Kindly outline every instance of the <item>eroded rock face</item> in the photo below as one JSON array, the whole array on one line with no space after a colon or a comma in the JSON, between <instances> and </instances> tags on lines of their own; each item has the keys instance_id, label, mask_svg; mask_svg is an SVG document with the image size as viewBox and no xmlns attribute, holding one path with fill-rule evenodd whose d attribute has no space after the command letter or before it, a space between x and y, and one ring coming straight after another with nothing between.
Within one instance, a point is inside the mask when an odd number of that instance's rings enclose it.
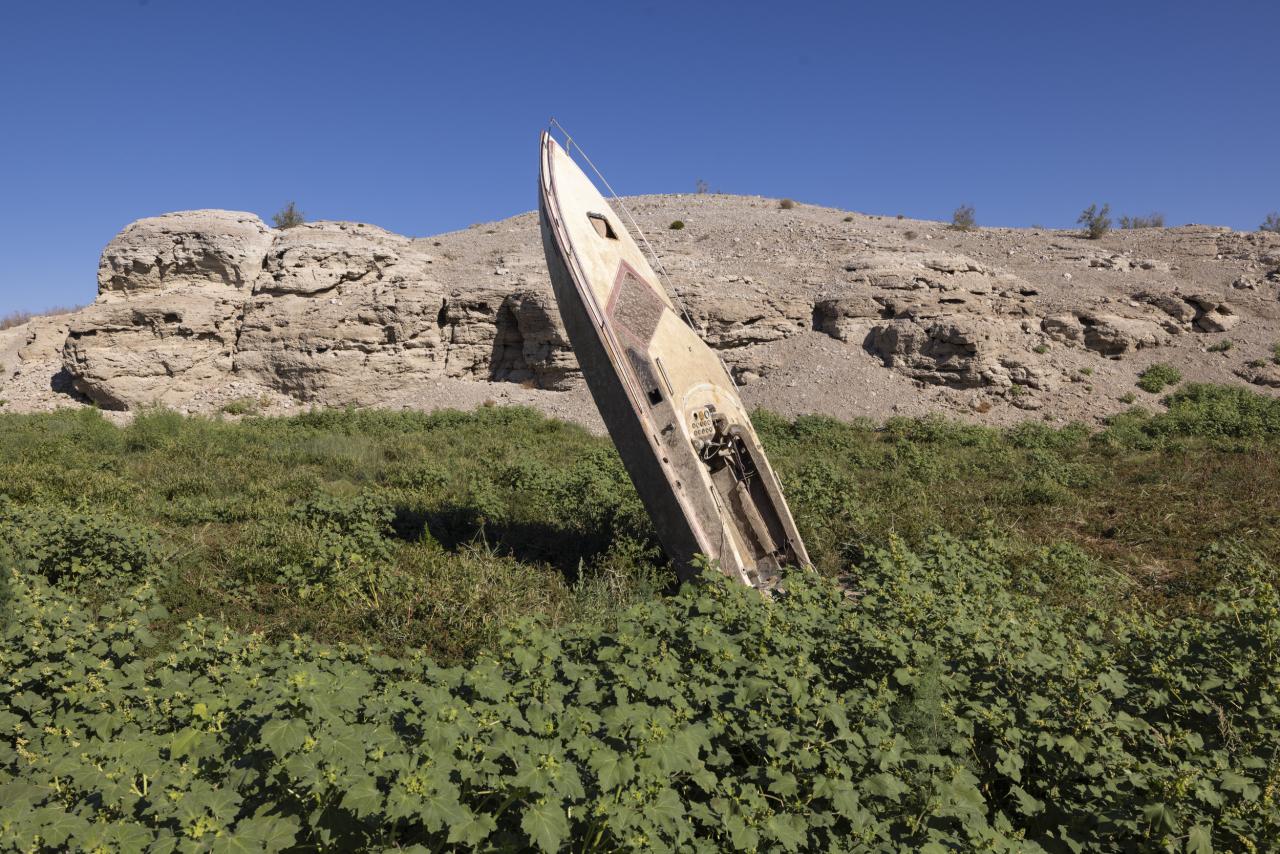
<instances>
[{"instance_id":1,"label":"eroded rock face","mask_svg":"<svg viewBox=\"0 0 1280 854\"><path fill-rule=\"evenodd\" d=\"M1078 312L1073 314L1061 314L1048 316L1041 321L1041 329L1048 338L1065 344L1079 344L1104 356L1117 357L1143 348L1159 346L1167 342L1168 335L1158 322L1149 318L1126 317L1108 313L1088 312Z\"/></svg>"},{"instance_id":2,"label":"eroded rock face","mask_svg":"<svg viewBox=\"0 0 1280 854\"><path fill-rule=\"evenodd\" d=\"M1248 382L1256 385L1274 388L1280 388L1280 365L1273 363L1264 363L1260 364L1251 364L1236 370L1237 375Z\"/></svg>"},{"instance_id":3,"label":"eroded rock face","mask_svg":"<svg viewBox=\"0 0 1280 854\"><path fill-rule=\"evenodd\" d=\"M442 287L430 277L432 258L406 238L370 226L348 223L314 223L279 232L266 257L264 267L246 301L234 358L234 371L302 401L329 401L340 405L369 403L388 389L419 376L440 375L445 358L439 315L443 304Z\"/></svg>"},{"instance_id":4,"label":"eroded rock face","mask_svg":"<svg viewBox=\"0 0 1280 854\"><path fill-rule=\"evenodd\" d=\"M189 285L216 283L239 289L250 289L261 269L274 233L253 213L213 210L198 210L173 213L139 220L128 226L110 242L103 252L99 262L98 285L100 295L119 294L129 295Z\"/></svg>"},{"instance_id":5,"label":"eroded rock face","mask_svg":"<svg viewBox=\"0 0 1280 854\"><path fill-rule=\"evenodd\" d=\"M809 328L812 320L813 306L811 302L757 293L741 294L712 291L691 295L688 300L688 307L696 321L702 328L705 339L712 348L723 349L744 347L783 339Z\"/></svg>"},{"instance_id":6,"label":"eroded rock face","mask_svg":"<svg viewBox=\"0 0 1280 854\"><path fill-rule=\"evenodd\" d=\"M870 400L881 414L921 401L989 413L992 403L1080 415L1122 396L1145 359L1128 359L1141 348L1164 346L1161 358L1193 365L1205 348L1198 336L1230 330L1239 347L1204 366L1207 376L1237 375L1271 389L1273 371L1239 372L1242 364L1268 352L1279 320L1280 237L1199 227L1116 234L1096 244L1065 236L998 230L956 234L924 224L845 215L836 211L782 211L749 198L651 197L635 205L671 271L673 290L730 370L770 407L854 412ZM137 221L103 251L97 303L60 321L56 357L39 364L44 345L21 348L16 335L0 336L0 360L25 388L63 377L101 406L131 408L158 403L210 413L241 394L268 399L281 412L300 402L322 405L441 405L494 398L591 406L550 290L533 213L426 239L409 239L366 224L319 222L280 232L245 212L193 211ZM1071 381L1100 358L1115 359L1092 377L1098 393ZM652 234L678 213L690 228ZM17 396L13 382L0 397Z\"/></svg>"},{"instance_id":7,"label":"eroded rock face","mask_svg":"<svg viewBox=\"0 0 1280 854\"><path fill-rule=\"evenodd\" d=\"M514 290L506 281L449 288L434 273L435 258L421 243L363 223L316 222L281 231L268 228L253 214L196 210L137 221L107 246L100 266L99 301L74 317L63 350L63 361L76 389L103 407L126 409L152 404L176 405L206 386L235 376L303 401L337 405L367 405L418 382L444 377L517 382L537 388L563 388L579 375L547 283Z\"/></svg>"},{"instance_id":8,"label":"eroded rock face","mask_svg":"<svg viewBox=\"0 0 1280 854\"><path fill-rule=\"evenodd\" d=\"M1049 374L1039 364L1020 320L1027 312L1026 298L1037 291L1018 277L992 269L962 255L929 252L914 254L875 252L856 256L844 266L853 283L867 290L819 299L814 305L813 328L841 341L860 345L883 360L885 365L924 383L964 389L983 387L1008 388L1014 385L1047 386Z\"/></svg>"},{"instance_id":9,"label":"eroded rock face","mask_svg":"<svg viewBox=\"0 0 1280 854\"><path fill-rule=\"evenodd\" d=\"M230 372L243 299L236 289L223 284L207 283L151 292L129 300L108 300L94 304L73 316L62 351L63 367L70 374L74 389L106 409L131 409L153 404L174 405Z\"/></svg>"}]
</instances>

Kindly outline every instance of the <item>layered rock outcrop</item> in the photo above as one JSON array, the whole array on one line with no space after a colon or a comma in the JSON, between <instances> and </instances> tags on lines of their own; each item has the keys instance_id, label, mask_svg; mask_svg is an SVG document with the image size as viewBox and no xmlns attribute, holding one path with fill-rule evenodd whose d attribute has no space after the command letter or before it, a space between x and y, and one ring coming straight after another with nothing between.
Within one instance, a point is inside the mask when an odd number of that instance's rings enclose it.
<instances>
[{"instance_id":1,"label":"layered rock outcrop","mask_svg":"<svg viewBox=\"0 0 1280 854\"><path fill-rule=\"evenodd\" d=\"M1138 373L1157 360L1175 365L1189 381L1246 382L1262 390L1277 389L1272 352L1280 334L1280 236L1198 226L1113 233L1096 242L1068 232L1033 229L948 230L935 223L861 215L749 196L643 196L627 202L668 267L672 293L746 389L747 404L783 411L878 417L943 409L988 422L1022 417L1011 410L1042 409L1044 418L1093 418L1128 406ZM0 398L10 408L51 408L87 400L115 410L162 404L190 412L296 411L297 405L423 407L521 403L588 423L595 414L551 296L534 213L425 238L411 238L359 223L318 222L276 231L248 212L193 211L139 220L112 240L101 256L98 299L84 310L0 334Z\"/></svg>"},{"instance_id":2,"label":"layered rock outcrop","mask_svg":"<svg viewBox=\"0 0 1280 854\"><path fill-rule=\"evenodd\" d=\"M413 383L443 377L522 382L543 388L563 388L578 372L546 285L513 292L506 283L450 289L433 274L434 255L420 242L362 223L319 222L284 230L269 229L252 213L196 211L140 220L123 231L104 251L99 274L99 301L74 318L63 351L64 364L77 390L103 407L124 409L153 404L176 404L206 386L234 375L302 401L339 405L369 405Z\"/></svg>"}]
</instances>

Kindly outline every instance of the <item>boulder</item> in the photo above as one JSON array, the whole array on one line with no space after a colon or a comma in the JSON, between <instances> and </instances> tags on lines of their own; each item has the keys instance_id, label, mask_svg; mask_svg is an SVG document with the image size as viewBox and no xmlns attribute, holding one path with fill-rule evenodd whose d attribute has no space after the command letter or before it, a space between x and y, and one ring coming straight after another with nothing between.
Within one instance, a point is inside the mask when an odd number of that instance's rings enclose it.
<instances>
[{"instance_id":1,"label":"boulder","mask_svg":"<svg viewBox=\"0 0 1280 854\"><path fill-rule=\"evenodd\" d=\"M898 319L873 325L867 338L867 349L883 359L885 364L923 382L957 388L974 388L984 386L1009 386L1017 382L1028 384L1033 377L1037 382L1047 378L1046 374L1030 369L1027 359L1011 358L1007 330L999 323L992 323L971 316L953 315L924 320Z\"/></svg>"},{"instance_id":2,"label":"boulder","mask_svg":"<svg viewBox=\"0 0 1280 854\"><path fill-rule=\"evenodd\" d=\"M695 320L703 329L704 337L711 346L718 349L741 347L780 340L810 328L813 308L809 302L737 290L727 293L721 288L688 295L686 300L690 311Z\"/></svg>"},{"instance_id":3,"label":"boulder","mask_svg":"<svg viewBox=\"0 0 1280 854\"><path fill-rule=\"evenodd\" d=\"M73 315L62 350L62 362L74 389L105 409L131 409L149 405L178 405L206 387L223 379L230 372L243 299L233 287L213 282L148 293L132 299L99 302Z\"/></svg>"},{"instance_id":4,"label":"boulder","mask_svg":"<svg viewBox=\"0 0 1280 854\"><path fill-rule=\"evenodd\" d=\"M1235 373L1243 379L1252 384L1274 388L1280 388L1280 366L1269 362L1261 364L1253 364L1237 370Z\"/></svg>"},{"instance_id":5,"label":"boulder","mask_svg":"<svg viewBox=\"0 0 1280 854\"><path fill-rule=\"evenodd\" d=\"M1195 306L1177 293L1140 292L1134 295L1134 300L1149 304L1159 309L1181 324L1190 324L1199 312Z\"/></svg>"},{"instance_id":6,"label":"boulder","mask_svg":"<svg viewBox=\"0 0 1280 854\"><path fill-rule=\"evenodd\" d=\"M1112 314L1086 312L1079 315L1079 320L1082 327L1082 342L1085 347L1106 356L1115 357L1143 348L1159 346L1167 341L1167 335L1157 323L1149 319L1124 317Z\"/></svg>"},{"instance_id":7,"label":"boulder","mask_svg":"<svg viewBox=\"0 0 1280 854\"><path fill-rule=\"evenodd\" d=\"M315 222L283 230L268 230L253 214L197 211L138 221L124 230L104 251L99 301L73 318L61 353L74 388L104 407L121 409L153 404L178 406L209 387L236 377L305 401L336 405L370 405L412 385L443 376L514 382L545 388L564 388L579 375L547 283L525 287L489 277L449 289L433 274L435 259L423 243L361 223Z\"/></svg>"},{"instance_id":8,"label":"boulder","mask_svg":"<svg viewBox=\"0 0 1280 854\"><path fill-rule=\"evenodd\" d=\"M190 285L221 284L239 290L249 291L260 272L274 233L253 213L215 210L198 210L171 213L139 220L128 226L107 245L99 260L98 287L100 295L119 294L128 295Z\"/></svg>"},{"instance_id":9,"label":"boulder","mask_svg":"<svg viewBox=\"0 0 1280 854\"><path fill-rule=\"evenodd\" d=\"M812 316L814 329L840 341L847 342L861 343L876 320L883 318L886 308L869 297L857 295L838 297L824 297L815 302Z\"/></svg>"}]
</instances>

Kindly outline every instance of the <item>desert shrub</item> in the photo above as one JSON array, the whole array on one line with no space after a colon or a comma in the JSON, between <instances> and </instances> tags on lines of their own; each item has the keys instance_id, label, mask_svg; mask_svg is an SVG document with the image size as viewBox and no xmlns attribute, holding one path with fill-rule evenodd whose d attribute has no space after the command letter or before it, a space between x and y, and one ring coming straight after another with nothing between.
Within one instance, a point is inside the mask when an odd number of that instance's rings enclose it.
<instances>
[{"instance_id":1,"label":"desert shrub","mask_svg":"<svg viewBox=\"0 0 1280 854\"><path fill-rule=\"evenodd\" d=\"M280 229L285 229L295 227L304 224L306 221L305 215L297 209L295 202L289 201L281 210L272 215L272 222L275 228Z\"/></svg>"},{"instance_id":2,"label":"desert shrub","mask_svg":"<svg viewBox=\"0 0 1280 854\"><path fill-rule=\"evenodd\" d=\"M669 230L681 230L685 228L685 223L681 220L674 220L669 226Z\"/></svg>"},{"instance_id":3,"label":"desert shrub","mask_svg":"<svg viewBox=\"0 0 1280 854\"><path fill-rule=\"evenodd\" d=\"M696 194L707 194L709 191L709 183L700 178L695 181L695 190Z\"/></svg>"},{"instance_id":4,"label":"desert shrub","mask_svg":"<svg viewBox=\"0 0 1280 854\"><path fill-rule=\"evenodd\" d=\"M10 312L4 315L0 315L0 332L26 323L33 319L43 316L57 316L71 313L79 310L80 306L60 306L36 312L20 310Z\"/></svg>"},{"instance_id":5,"label":"desert shrub","mask_svg":"<svg viewBox=\"0 0 1280 854\"><path fill-rule=\"evenodd\" d=\"M0 317L0 330L10 329L26 323L36 315L31 312L25 311L13 311Z\"/></svg>"},{"instance_id":6,"label":"desert shrub","mask_svg":"<svg viewBox=\"0 0 1280 854\"><path fill-rule=\"evenodd\" d=\"M1200 384L1188 384L1167 398L1168 412L1154 420L1155 429L1161 433L1188 436L1246 438L1263 438L1280 436L1280 400L1256 393L1244 387Z\"/></svg>"},{"instance_id":7,"label":"desert shrub","mask_svg":"<svg viewBox=\"0 0 1280 854\"><path fill-rule=\"evenodd\" d=\"M162 408L140 410L125 430L125 448L131 451L150 451L168 447L175 443L186 422L183 416L175 411Z\"/></svg>"},{"instance_id":8,"label":"desert shrub","mask_svg":"<svg viewBox=\"0 0 1280 854\"><path fill-rule=\"evenodd\" d=\"M968 231L973 229L976 225L975 211L973 207L969 205L962 205L953 212L950 228L962 231Z\"/></svg>"},{"instance_id":9,"label":"desert shrub","mask_svg":"<svg viewBox=\"0 0 1280 854\"><path fill-rule=\"evenodd\" d=\"M1103 204L1100 209L1096 204L1092 204L1083 211L1077 221L1083 228L1083 236L1089 239L1099 239L1110 231L1112 222L1109 216L1109 204Z\"/></svg>"},{"instance_id":10,"label":"desert shrub","mask_svg":"<svg viewBox=\"0 0 1280 854\"><path fill-rule=\"evenodd\" d=\"M918 237L918 233L913 230L908 230L904 232L904 238L909 241L913 241Z\"/></svg>"},{"instance_id":11,"label":"desert shrub","mask_svg":"<svg viewBox=\"0 0 1280 854\"><path fill-rule=\"evenodd\" d=\"M1228 339L1224 339L1215 343L1206 348L1207 352L1214 353L1224 353L1230 351L1233 346L1233 342Z\"/></svg>"},{"instance_id":12,"label":"desert shrub","mask_svg":"<svg viewBox=\"0 0 1280 854\"><path fill-rule=\"evenodd\" d=\"M240 397L229 402L222 406L221 411L227 414L239 416L258 414L261 408L260 403L257 399L250 397Z\"/></svg>"},{"instance_id":13,"label":"desert shrub","mask_svg":"<svg viewBox=\"0 0 1280 854\"><path fill-rule=\"evenodd\" d=\"M789 210L795 207L795 202L791 199L788 198L780 200L779 204L779 208L785 210Z\"/></svg>"},{"instance_id":14,"label":"desert shrub","mask_svg":"<svg viewBox=\"0 0 1280 854\"><path fill-rule=\"evenodd\" d=\"M1145 216L1131 216L1125 215L1120 217L1119 226L1122 229L1134 229L1165 228L1165 216L1161 213L1153 213Z\"/></svg>"},{"instance_id":15,"label":"desert shrub","mask_svg":"<svg viewBox=\"0 0 1280 854\"><path fill-rule=\"evenodd\" d=\"M1127 392L1118 398L1119 401L1126 404L1133 404L1137 399L1133 392Z\"/></svg>"},{"instance_id":16,"label":"desert shrub","mask_svg":"<svg viewBox=\"0 0 1280 854\"><path fill-rule=\"evenodd\" d=\"M1267 215L1263 222L1259 227L1259 230L1280 233L1280 213L1272 212Z\"/></svg>"},{"instance_id":17,"label":"desert shrub","mask_svg":"<svg viewBox=\"0 0 1280 854\"><path fill-rule=\"evenodd\" d=\"M1179 371L1173 366L1162 363L1156 363L1143 370L1139 375L1137 386L1143 390L1153 394L1161 392L1164 388L1181 382L1182 377Z\"/></svg>"}]
</instances>

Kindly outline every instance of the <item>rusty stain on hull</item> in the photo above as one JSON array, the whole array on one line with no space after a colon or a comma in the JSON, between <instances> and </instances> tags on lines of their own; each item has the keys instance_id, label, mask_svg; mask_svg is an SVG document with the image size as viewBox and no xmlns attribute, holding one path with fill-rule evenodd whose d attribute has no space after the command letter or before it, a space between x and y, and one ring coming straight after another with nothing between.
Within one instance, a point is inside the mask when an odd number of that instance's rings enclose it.
<instances>
[{"instance_id":1,"label":"rusty stain on hull","mask_svg":"<svg viewBox=\"0 0 1280 854\"><path fill-rule=\"evenodd\" d=\"M687 576L698 553L715 560L726 575L751 586L768 587L785 566L808 567L810 562L774 472L767 459L730 375L712 349L685 323L645 257L611 206L567 153L547 132L541 138L540 225L550 277L563 321L592 396L671 560Z\"/></svg>"}]
</instances>

